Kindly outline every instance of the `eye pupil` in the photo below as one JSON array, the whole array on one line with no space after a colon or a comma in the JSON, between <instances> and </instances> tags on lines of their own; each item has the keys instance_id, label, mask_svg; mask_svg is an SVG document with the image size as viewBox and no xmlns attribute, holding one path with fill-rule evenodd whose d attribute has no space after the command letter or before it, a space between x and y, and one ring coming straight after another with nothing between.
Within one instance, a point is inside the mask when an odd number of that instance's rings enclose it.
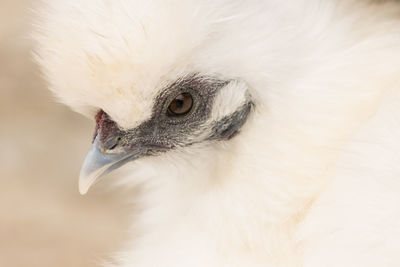
<instances>
[{"instance_id":1,"label":"eye pupil","mask_svg":"<svg viewBox=\"0 0 400 267\"><path fill-rule=\"evenodd\" d=\"M170 104L168 108L168 111L169 115L179 116L187 114L191 109L193 105L193 100L192 96L188 93L182 93L175 97Z\"/></svg>"},{"instance_id":2,"label":"eye pupil","mask_svg":"<svg viewBox=\"0 0 400 267\"><path fill-rule=\"evenodd\" d=\"M175 100L175 104L178 109L184 108L183 107L185 103L183 99L176 98Z\"/></svg>"}]
</instances>

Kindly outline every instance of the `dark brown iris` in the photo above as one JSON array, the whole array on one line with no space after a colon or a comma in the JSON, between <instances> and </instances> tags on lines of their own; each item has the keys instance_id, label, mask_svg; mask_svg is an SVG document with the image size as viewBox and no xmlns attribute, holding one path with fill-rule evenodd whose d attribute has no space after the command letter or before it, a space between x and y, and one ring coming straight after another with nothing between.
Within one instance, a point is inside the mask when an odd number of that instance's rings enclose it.
<instances>
[{"instance_id":1,"label":"dark brown iris","mask_svg":"<svg viewBox=\"0 0 400 267\"><path fill-rule=\"evenodd\" d=\"M182 93L174 98L168 107L168 111L169 115L177 116L181 116L187 114L191 109L193 105L193 100L192 96L188 93Z\"/></svg>"}]
</instances>

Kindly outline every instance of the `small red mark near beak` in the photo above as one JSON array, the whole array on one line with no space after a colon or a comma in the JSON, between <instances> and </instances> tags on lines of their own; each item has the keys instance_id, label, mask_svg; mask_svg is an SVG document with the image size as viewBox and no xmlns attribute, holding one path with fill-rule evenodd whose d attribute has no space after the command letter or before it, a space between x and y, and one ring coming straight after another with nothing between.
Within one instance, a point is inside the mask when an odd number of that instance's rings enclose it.
<instances>
[{"instance_id":1,"label":"small red mark near beak","mask_svg":"<svg viewBox=\"0 0 400 267\"><path fill-rule=\"evenodd\" d=\"M99 140L101 143L103 142L110 137L118 133L119 129L117 125L109 116L109 115L102 110L101 110L95 115L96 127L95 125L95 130L93 138L93 141L99 134Z\"/></svg>"},{"instance_id":2,"label":"small red mark near beak","mask_svg":"<svg viewBox=\"0 0 400 267\"><path fill-rule=\"evenodd\" d=\"M103 110L99 110L97 114L95 115L95 119L96 123L95 130L93 138L93 142L96 137L101 129L104 123L105 116L107 116L107 115Z\"/></svg>"},{"instance_id":3,"label":"small red mark near beak","mask_svg":"<svg viewBox=\"0 0 400 267\"><path fill-rule=\"evenodd\" d=\"M96 114L95 118L96 122L96 126L98 127L102 127L102 126L104 122L104 120L107 115L103 110L101 110Z\"/></svg>"}]
</instances>

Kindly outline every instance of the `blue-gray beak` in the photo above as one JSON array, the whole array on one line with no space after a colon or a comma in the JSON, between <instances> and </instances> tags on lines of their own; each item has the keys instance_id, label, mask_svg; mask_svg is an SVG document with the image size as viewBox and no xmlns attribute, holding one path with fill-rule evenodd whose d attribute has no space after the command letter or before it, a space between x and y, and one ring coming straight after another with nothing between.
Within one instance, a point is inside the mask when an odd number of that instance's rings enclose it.
<instances>
[{"instance_id":1,"label":"blue-gray beak","mask_svg":"<svg viewBox=\"0 0 400 267\"><path fill-rule=\"evenodd\" d=\"M86 194L90 187L100 178L112 171L120 167L135 157L135 151L126 152L121 150L112 153L108 153L101 148L98 135L93 142L93 144L85 159L80 173L79 184L79 191L82 195Z\"/></svg>"}]
</instances>

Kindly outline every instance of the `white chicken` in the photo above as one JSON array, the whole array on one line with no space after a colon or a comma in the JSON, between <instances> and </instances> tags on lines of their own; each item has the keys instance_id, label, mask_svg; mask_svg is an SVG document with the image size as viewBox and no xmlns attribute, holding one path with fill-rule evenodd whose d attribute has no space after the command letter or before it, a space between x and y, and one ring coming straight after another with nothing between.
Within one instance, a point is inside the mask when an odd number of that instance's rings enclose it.
<instances>
[{"instance_id":1,"label":"white chicken","mask_svg":"<svg viewBox=\"0 0 400 267\"><path fill-rule=\"evenodd\" d=\"M118 267L201 267L291 267L400 266L400 6L394 2L358 0L185 0L45 0L38 9L39 17L34 36L37 43L36 56L53 92L64 102L77 111L96 118L95 139L81 171L80 190L83 195L99 177L123 165L128 174L123 178L127 185L141 186L140 194L134 196L140 209L140 217L132 223L135 235L117 258Z\"/></svg>"}]
</instances>

